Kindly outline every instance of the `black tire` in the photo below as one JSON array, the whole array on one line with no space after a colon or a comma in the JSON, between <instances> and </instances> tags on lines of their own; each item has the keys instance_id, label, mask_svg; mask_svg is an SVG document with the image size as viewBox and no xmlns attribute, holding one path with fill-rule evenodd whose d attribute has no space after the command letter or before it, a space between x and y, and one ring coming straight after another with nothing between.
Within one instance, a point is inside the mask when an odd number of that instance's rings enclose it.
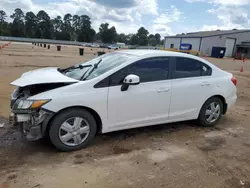
<instances>
[{"instance_id":1,"label":"black tire","mask_svg":"<svg viewBox=\"0 0 250 188\"><path fill-rule=\"evenodd\" d=\"M63 111L56 116L51 123L51 125L49 129L49 136L52 143L55 147L61 151L67 152L81 149L83 148L90 143L90 142L94 137L96 133L97 129L97 125L95 120L93 116L87 110L75 108L76 109L70 109ZM84 141L80 144L76 146L69 146L65 144L60 140L59 135L60 125L61 127L62 123L72 117L81 117L83 118L89 123L90 127L90 132L88 136L85 141Z\"/></svg>"},{"instance_id":2,"label":"black tire","mask_svg":"<svg viewBox=\"0 0 250 188\"><path fill-rule=\"evenodd\" d=\"M200 125L208 127L210 126L214 126L220 119L222 115L223 111L223 102L217 97L213 97L209 99L203 104L203 105L201 109L199 114L198 121ZM215 120L217 121L212 122L208 122L206 118L206 110L208 106L212 103L215 102L220 106L220 113L217 119Z\"/></svg>"}]
</instances>

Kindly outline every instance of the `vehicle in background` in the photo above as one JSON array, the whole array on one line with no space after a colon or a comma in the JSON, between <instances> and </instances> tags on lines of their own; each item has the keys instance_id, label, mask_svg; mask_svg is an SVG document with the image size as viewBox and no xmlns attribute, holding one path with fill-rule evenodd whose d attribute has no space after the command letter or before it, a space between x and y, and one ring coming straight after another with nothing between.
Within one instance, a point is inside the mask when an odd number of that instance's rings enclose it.
<instances>
[{"instance_id":1,"label":"vehicle in background","mask_svg":"<svg viewBox=\"0 0 250 188\"><path fill-rule=\"evenodd\" d=\"M236 87L237 81L232 74L220 69L206 60L189 54L156 50L123 50L102 55L83 63L64 69L56 67L44 68L31 71L25 73L11 84L17 87L11 95L11 119L21 125L23 132L28 140L36 140L48 135L53 145L63 151L71 151L83 148L90 143L96 134L153 125L189 120L197 120L201 126L214 126L227 111L237 100Z\"/></svg>"},{"instance_id":2,"label":"vehicle in background","mask_svg":"<svg viewBox=\"0 0 250 188\"><path fill-rule=\"evenodd\" d=\"M111 45L110 46L109 44L108 49L115 49L116 50L120 48L116 45L114 44Z\"/></svg>"},{"instance_id":3,"label":"vehicle in background","mask_svg":"<svg viewBox=\"0 0 250 188\"><path fill-rule=\"evenodd\" d=\"M85 48L86 47L99 48L101 46L99 44L91 43L93 44L87 43L89 44L84 44Z\"/></svg>"},{"instance_id":4,"label":"vehicle in background","mask_svg":"<svg viewBox=\"0 0 250 188\"><path fill-rule=\"evenodd\" d=\"M117 42L116 45L120 48L125 47L127 45L125 43L121 43Z\"/></svg>"},{"instance_id":5,"label":"vehicle in background","mask_svg":"<svg viewBox=\"0 0 250 188\"><path fill-rule=\"evenodd\" d=\"M101 46L98 44L91 44L91 47L95 48L99 48Z\"/></svg>"},{"instance_id":6,"label":"vehicle in background","mask_svg":"<svg viewBox=\"0 0 250 188\"><path fill-rule=\"evenodd\" d=\"M108 48L109 45L105 44L101 44L100 47L101 48Z\"/></svg>"}]
</instances>

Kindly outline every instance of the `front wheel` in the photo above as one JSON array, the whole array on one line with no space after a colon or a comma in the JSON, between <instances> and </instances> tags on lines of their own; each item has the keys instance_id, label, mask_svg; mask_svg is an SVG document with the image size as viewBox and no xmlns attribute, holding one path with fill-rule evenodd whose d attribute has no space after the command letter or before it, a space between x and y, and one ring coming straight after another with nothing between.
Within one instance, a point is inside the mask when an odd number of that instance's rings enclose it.
<instances>
[{"instance_id":1,"label":"front wheel","mask_svg":"<svg viewBox=\"0 0 250 188\"><path fill-rule=\"evenodd\" d=\"M204 126L212 126L216 124L220 119L223 111L223 105L222 101L218 98L217 97L213 97L213 98L208 99L203 105L198 118L200 124Z\"/></svg>"},{"instance_id":2,"label":"front wheel","mask_svg":"<svg viewBox=\"0 0 250 188\"><path fill-rule=\"evenodd\" d=\"M78 150L83 148L92 140L96 133L97 127L96 122L93 116L87 111L83 109L70 109L60 113L54 118L50 127L49 132L50 139L53 145L57 148L62 151L71 151Z\"/></svg>"}]
</instances>

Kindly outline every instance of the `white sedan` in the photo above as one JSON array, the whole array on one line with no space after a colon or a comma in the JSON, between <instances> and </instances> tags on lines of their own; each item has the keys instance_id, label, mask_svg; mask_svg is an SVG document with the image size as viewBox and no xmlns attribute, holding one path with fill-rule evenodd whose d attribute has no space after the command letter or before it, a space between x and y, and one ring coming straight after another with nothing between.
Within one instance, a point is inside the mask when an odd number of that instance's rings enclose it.
<instances>
[{"instance_id":1,"label":"white sedan","mask_svg":"<svg viewBox=\"0 0 250 188\"><path fill-rule=\"evenodd\" d=\"M120 48L116 45L110 45L109 44L108 49L115 49L116 50Z\"/></svg>"},{"instance_id":2,"label":"white sedan","mask_svg":"<svg viewBox=\"0 0 250 188\"><path fill-rule=\"evenodd\" d=\"M104 133L126 129L189 120L197 119L201 126L211 126L216 124L229 107L236 102L236 80L231 73L226 72L205 60L198 57L182 53L151 50L124 50L103 55L86 62L65 69L61 69L56 67L39 69L25 73L18 79L10 84L18 86L11 96L12 119L23 126L23 130L28 140L37 140L48 134L54 146L63 151L70 151L83 148L93 139L97 132Z\"/></svg>"}]
</instances>

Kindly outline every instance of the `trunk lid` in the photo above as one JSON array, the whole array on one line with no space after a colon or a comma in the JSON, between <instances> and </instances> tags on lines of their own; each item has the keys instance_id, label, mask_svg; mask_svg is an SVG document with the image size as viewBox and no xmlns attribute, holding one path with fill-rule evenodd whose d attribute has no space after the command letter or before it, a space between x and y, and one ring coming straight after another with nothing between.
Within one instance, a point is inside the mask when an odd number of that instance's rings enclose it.
<instances>
[{"instance_id":1,"label":"trunk lid","mask_svg":"<svg viewBox=\"0 0 250 188\"><path fill-rule=\"evenodd\" d=\"M33 70L22 74L22 76L9 84L20 87L24 87L26 86L38 84L53 83L73 83L78 82L80 81L66 76L62 74L58 71L58 67L48 67L50 68L45 68Z\"/></svg>"}]
</instances>

